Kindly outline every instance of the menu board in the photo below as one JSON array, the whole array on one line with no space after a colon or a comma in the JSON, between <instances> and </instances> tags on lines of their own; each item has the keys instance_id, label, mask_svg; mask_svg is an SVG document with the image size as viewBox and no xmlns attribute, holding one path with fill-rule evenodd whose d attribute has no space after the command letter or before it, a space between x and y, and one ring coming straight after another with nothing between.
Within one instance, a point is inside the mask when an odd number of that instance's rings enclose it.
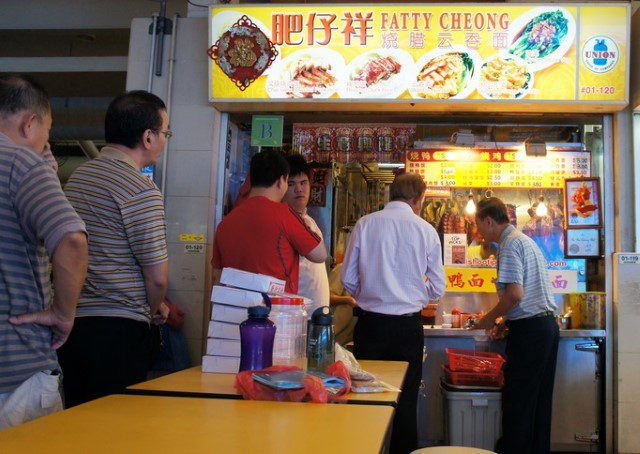
<instances>
[{"instance_id":1,"label":"menu board","mask_svg":"<svg viewBox=\"0 0 640 454\"><path fill-rule=\"evenodd\" d=\"M391 100L412 99L418 102L447 101L596 101L624 104L627 99L629 5L529 4L426 4L383 5L235 5L210 7L210 100L254 99L259 100Z\"/></svg>"},{"instance_id":2,"label":"menu board","mask_svg":"<svg viewBox=\"0 0 640 454\"><path fill-rule=\"evenodd\" d=\"M546 157L528 157L524 151L478 149L426 150L409 150L406 154L406 171L421 175L427 186L478 188L564 188L564 179L591 176L591 153L587 151L548 151Z\"/></svg>"}]
</instances>

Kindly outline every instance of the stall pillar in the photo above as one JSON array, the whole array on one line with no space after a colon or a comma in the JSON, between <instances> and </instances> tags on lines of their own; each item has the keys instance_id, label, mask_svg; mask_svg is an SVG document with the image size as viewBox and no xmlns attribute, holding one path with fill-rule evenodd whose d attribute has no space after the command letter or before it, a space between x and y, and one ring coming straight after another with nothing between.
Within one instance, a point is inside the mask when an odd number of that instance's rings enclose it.
<instances>
[{"instance_id":1,"label":"stall pillar","mask_svg":"<svg viewBox=\"0 0 640 454\"><path fill-rule=\"evenodd\" d=\"M210 262L213 233L217 181L218 141L217 129L220 123L220 113L209 105L207 81L208 70L207 41L208 27L206 18L182 18L173 24L176 35L175 58L170 111L170 128L174 134L162 159L166 159L166 186L163 190L166 210L170 273L168 297L186 313L184 331L192 364L200 364L204 339L206 335L202 328L208 319L208 303L211 289ZM132 21L127 80L127 90L148 89L151 37L149 33L150 18ZM163 57L163 72L161 76L152 76L152 91L167 103L170 36L165 36ZM154 180L160 185L162 162L158 162Z\"/></svg>"},{"instance_id":2,"label":"stall pillar","mask_svg":"<svg viewBox=\"0 0 640 454\"><path fill-rule=\"evenodd\" d=\"M637 216L635 212L634 173L633 169L634 155L632 135L632 109L628 108L615 115L614 122L614 156L613 163L615 203L615 254L606 256L612 263L608 269L613 269L611 322L606 329L614 336L608 336L608 354L612 349L613 361L608 361L613 367L607 367L607 374L612 368L612 380L606 380L613 385L607 394L612 396L613 408L613 417L608 426L612 425L613 440L613 451L621 453L640 453L640 433L637 429L637 422L640 418L640 392L637 385L640 372L640 299L638 298L640 265L622 265L623 256L635 251L635 220ZM629 266L636 269L630 271Z\"/></svg>"}]
</instances>

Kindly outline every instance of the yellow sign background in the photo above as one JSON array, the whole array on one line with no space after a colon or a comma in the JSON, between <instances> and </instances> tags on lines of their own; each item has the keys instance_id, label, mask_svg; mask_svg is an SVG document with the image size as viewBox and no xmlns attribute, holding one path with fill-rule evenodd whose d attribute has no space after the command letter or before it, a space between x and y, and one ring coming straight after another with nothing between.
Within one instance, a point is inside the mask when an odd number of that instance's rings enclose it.
<instances>
[{"instance_id":1,"label":"yellow sign background","mask_svg":"<svg viewBox=\"0 0 640 454\"><path fill-rule=\"evenodd\" d=\"M468 267L452 266L445 266L446 284L446 292L453 292L496 293L497 268L491 268ZM577 291L577 272L574 270L549 270L549 278L552 283L553 293L565 293ZM564 279L564 286L558 286L554 285L553 280Z\"/></svg>"},{"instance_id":2,"label":"yellow sign background","mask_svg":"<svg viewBox=\"0 0 640 454\"><path fill-rule=\"evenodd\" d=\"M472 34L478 34L477 51L484 60L500 52L494 48L494 33L504 30L448 30L442 27L439 17L449 17L449 24L454 13L485 16L491 14L508 14L510 23L542 5L454 5L406 4L401 5L365 6L361 5L333 6L252 6L234 5L230 7L210 7L210 45L215 44L221 31L212 25L217 15L224 14L227 22L237 14L237 19L245 14L271 32L269 37L273 42L272 15L277 14L302 14L304 26L311 13L336 15L330 41L327 46L307 45L308 32L306 26L297 37L303 41L298 45L277 45L281 60L301 49L320 48L332 49L341 54L347 64L363 53L384 47L385 34L397 33L397 48L408 52L416 63L427 52L437 48L444 35L450 34L451 44L465 46ZM577 28L574 43L565 53L562 61L534 73L534 90L518 101L559 101L586 100L610 102L626 101L627 74L626 48L629 37L628 28L628 6L578 6L570 4L550 6L565 9L574 19ZM582 43L594 35L605 35L615 39L620 51L619 61L614 69L604 74L594 74L580 63L580 54L575 43ZM271 100L266 88L269 69L244 91L239 90L215 62L211 61L211 96L212 100L256 99ZM372 13L370 36L365 45L360 45L358 35L353 34L351 45L345 45L345 14ZM401 14L431 13L428 31L424 29L425 20L414 31L410 20L406 30L382 30L383 16L388 25L394 13ZM411 32L424 32L424 49L410 48ZM486 101L475 89L466 99ZM594 87L595 93L579 94L582 86ZM413 99L408 90L404 90L396 99ZM322 40L325 31L315 30L315 41ZM417 102L429 102L429 100L416 99ZM614 87L604 91L599 87ZM330 98L340 98L336 92ZM450 102L461 101L450 98ZM287 98L272 98L280 100Z\"/></svg>"},{"instance_id":3,"label":"yellow sign background","mask_svg":"<svg viewBox=\"0 0 640 454\"><path fill-rule=\"evenodd\" d=\"M579 80L580 89L579 100L585 100L598 101L603 99L620 100L626 100L626 90L628 83L626 79L627 69L628 32L627 11L625 6L611 7L594 6L581 8L580 23L580 57ZM616 66L608 72L600 74L595 73L588 69L582 59L582 55L586 41L595 36L606 36L614 40L618 46L619 58Z\"/></svg>"},{"instance_id":4,"label":"yellow sign background","mask_svg":"<svg viewBox=\"0 0 640 454\"><path fill-rule=\"evenodd\" d=\"M474 292L491 293L496 291L495 281L497 278L497 272L496 268L477 268L461 267L445 266L446 282L446 292Z\"/></svg>"}]
</instances>

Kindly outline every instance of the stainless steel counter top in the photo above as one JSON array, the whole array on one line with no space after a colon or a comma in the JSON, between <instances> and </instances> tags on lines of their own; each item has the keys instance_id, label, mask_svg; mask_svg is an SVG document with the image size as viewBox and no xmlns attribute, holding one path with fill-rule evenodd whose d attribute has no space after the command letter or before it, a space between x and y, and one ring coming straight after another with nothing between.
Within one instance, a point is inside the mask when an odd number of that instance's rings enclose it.
<instances>
[{"instance_id":1,"label":"stainless steel counter top","mask_svg":"<svg viewBox=\"0 0 640 454\"><path fill-rule=\"evenodd\" d=\"M425 337L454 337L477 338L488 338L484 330L470 330L464 329L444 328L444 329L436 325L432 329L431 325L424 325L424 333ZM606 332L603 330L579 329L575 329L571 330L560 330L560 338L602 338L606 337Z\"/></svg>"}]
</instances>

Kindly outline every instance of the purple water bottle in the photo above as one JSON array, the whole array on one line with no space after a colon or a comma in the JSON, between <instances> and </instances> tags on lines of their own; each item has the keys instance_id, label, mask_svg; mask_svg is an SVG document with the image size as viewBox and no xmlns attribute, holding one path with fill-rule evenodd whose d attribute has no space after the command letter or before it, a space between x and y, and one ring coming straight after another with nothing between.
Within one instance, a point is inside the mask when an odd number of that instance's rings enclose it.
<instances>
[{"instance_id":1,"label":"purple water bottle","mask_svg":"<svg viewBox=\"0 0 640 454\"><path fill-rule=\"evenodd\" d=\"M240 366L239 371L250 370L260 370L272 366L273 347L276 328L273 322L267 318L271 308L263 306L248 307L248 319L240 324L241 352Z\"/></svg>"}]
</instances>

